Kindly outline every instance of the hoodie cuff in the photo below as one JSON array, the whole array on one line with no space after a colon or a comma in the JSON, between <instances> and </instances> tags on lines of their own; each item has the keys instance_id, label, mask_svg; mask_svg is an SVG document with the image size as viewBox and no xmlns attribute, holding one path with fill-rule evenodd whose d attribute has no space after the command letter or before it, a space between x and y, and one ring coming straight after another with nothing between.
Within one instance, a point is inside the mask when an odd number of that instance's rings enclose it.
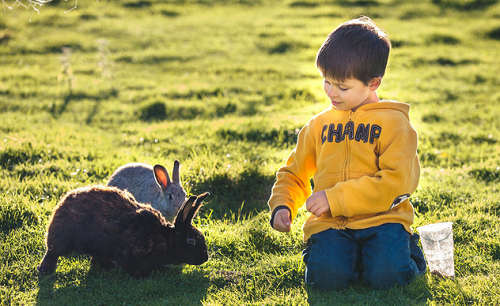
<instances>
[{"instance_id":1,"label":"hoodie cuff","mask_svg":"<svg viewBox=\"0 0 500 306\"><path fill-rule=\"evenodd\" d=\"M270 226L274 229L273 225L274 221L275 215L277 212L278 211L282 209L287 209L290 213L290 217L291 215L291 211L289 207L282 205L277 207L276 207L272 213L270 220Z\"/></svg>"}]
</instances>

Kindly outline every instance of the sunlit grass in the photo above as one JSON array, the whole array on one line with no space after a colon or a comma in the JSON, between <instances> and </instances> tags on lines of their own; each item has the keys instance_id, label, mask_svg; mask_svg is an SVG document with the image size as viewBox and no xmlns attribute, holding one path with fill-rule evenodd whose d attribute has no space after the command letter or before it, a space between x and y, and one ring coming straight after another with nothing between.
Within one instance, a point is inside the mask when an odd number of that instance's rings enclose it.
<instances>
[{"instance_id":1,"label":"sunlit grass","mask_svg":"<svg viewBox=\"0 0 500 306\"><path fill-rule=\"evenodd\" d=\"M499 305L498 287L500 247L498 240L499 215L500 148L498 54L500 3L496 1L382 1L260 1L228 0L216 2L192 0L174 1L142 0L119 2L88 1L66 14L72 2L54 1L44 6L38 15L20 7L0 13L0 254L0 300L4 304L53 304L300 305ZM328 106L314 61L317 51L328 33L342 21L362 15L368 15L388 31L394 44L387 73L378 92L380 97L411 103L410 119L419 133L419 154L422 170L419 187L411 199L416 209L415 227L435 222L454 221L456 279L443 280L427 274L407 286L377 292L359 284L341 292L317 292L304 286L304 267L300 254L303 247L301 226L308 214L302 208L288 235L270 229L267 202L276 173L294 146L298 131L310 117ZM135 280L119 268L107 271L91 266L87 256L62 257L54 276L39 276L34 269L43 255L45 229L52 209L64 193L79 186L103 184L117 167L131 161L163 164L170 170L174 159L180 160L182 182L189 194L212 193L194 222L206 235L211 260L201 266L168 267L156 270L150 278ZM72 48L63 56L62 48Z\"/></svg>"}]
</instances>

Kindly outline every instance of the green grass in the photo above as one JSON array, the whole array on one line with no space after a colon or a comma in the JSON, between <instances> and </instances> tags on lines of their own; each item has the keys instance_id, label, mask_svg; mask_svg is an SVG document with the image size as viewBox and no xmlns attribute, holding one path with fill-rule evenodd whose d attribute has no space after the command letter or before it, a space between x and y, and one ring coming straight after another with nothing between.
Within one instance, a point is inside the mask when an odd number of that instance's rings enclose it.
<instances>
[{"instance_id":1,"label":"green grass","mask_svg":"<svg viewBox=\"0 0 500 306\"><path fill-rule=\"evenodd\" d=\"M353 1L349 0L268 1L130 0L124 1L87 1L65 14L75 3L56 0L42 7L39 14L18 6L0 13L0 304L72 305L76 304L193 305L500 305L500 231L500 147L498 55L500 51L500 0ZM414 227L436 222L454 221L456 279L443 280L427 274L406 286L379 292L357 285L340 292L318 292L304 286L304 265L299 254L303 248L301 226L308 214L302 208L288 235L270 229L267 202L276 172L294 146L298 131L311 116L328 107L319 73L314 66L315 54L328 33L341 22L362 15L368 15L389 32L394 46L379 96L411 103L411 120L418 132L422 173L419 187L411 198L417 212ZM164 164L170 170L174 159L180 159L182 182L189 194L211 193L195 222L206 236L211 260L200 266L166 267L155 271L151 277L136 281L119 268L106 271L92 265L86 256L63 257L54 276L38 276L35 270L44 253L44 235L50 213L62 195L76 187L103 183L119 165L133 161Z\"/></svg>"}]
</instances>

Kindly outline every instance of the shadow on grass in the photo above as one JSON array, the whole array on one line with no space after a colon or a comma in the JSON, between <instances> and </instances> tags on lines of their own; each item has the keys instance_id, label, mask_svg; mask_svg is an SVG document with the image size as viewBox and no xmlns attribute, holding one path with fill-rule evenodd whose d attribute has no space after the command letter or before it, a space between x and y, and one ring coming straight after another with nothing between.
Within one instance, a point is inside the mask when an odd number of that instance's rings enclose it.
<instances>
[{"instance_id":1,"label":"shadow on grass","mask_svg":"<svg viewBox=\"0 0 500 306\"><path fill-rule=\"evenodd\" d=\"M310 287L306 287L308 298L308 302L310 306L319 306L326 305L330 306L339 305L412 305L427 305L429 300L432 296L428 286L426 277L422 276L415 279L408 285L400 286L395 286L387 290L376 290L372 289L365 284L361 282L355 284L346 289L339 291L319 291Z\"/></svg>"},{"instance_id":2,"label":"shadow on grass","mask_svg":"<svg viewBox=\"0 0 500 306\"><path fill-rule=\"evenodd\" d=\"M81 91L76 91L70 90L68 94L64 95L63 102L59 105L53 104L50 111L53 117L57 119L63 115L68 107L72 102L80 102L85 100L90 101L95 101L87 116L85 121L88 125L92 122L93 118L98 112L100 108L102 101L118 97L119 92L115 87L109 89L98 91L94 93L89 93Z\"/></svg>"},{"instance_id":3,"label":"shadow on grass","mask_svg":"<svg viewBox=\"0 0 500 306\"><path fill-rule=\"evenodd\" d=\"M275 178L275 175L268 176L255 169L248 169L239 174L237 177L232 177L227 173L219 173L212 176L203 181L194 183L192 193L197 194L208 191L212 194L202 209L202 212L213 210L212 218L224 218L228 214L236 214L244 219L249 216L269 209L267 204Z\"/></svg>"},{"instance_id":4,"label":"shadow on grass","mask_svg":"<svg viewBox=\"0 0 500 306\"><path fill-rule=\"evenodd\" d=\"M62 104L59 105L53 104L51 110L52 116L55 118L59 118L65 111L67 107L72 99L73 98L72 93L69 94L64 96L64 98Z\"/></svg>"},{"instance_id":5,"label":"shadow on grass","mask_svg":"<svg viewBox=\"0 0 500 306\"><path fill-rule=\"evenodd\" d=\"M135 305L199 305L201 300L205 299L209 281L202 268L191 268L187 269L179 266L171 267L163 267L154 271L149 277L138 279L131 277L119 268L105 270L98 266L92 265L88 271L77 270L65 273L57 272L53 274L42 274L38 276L38 283L39 289L36 300L37 305L122 305L126 304Z\"/></svg>"}]
</instances>

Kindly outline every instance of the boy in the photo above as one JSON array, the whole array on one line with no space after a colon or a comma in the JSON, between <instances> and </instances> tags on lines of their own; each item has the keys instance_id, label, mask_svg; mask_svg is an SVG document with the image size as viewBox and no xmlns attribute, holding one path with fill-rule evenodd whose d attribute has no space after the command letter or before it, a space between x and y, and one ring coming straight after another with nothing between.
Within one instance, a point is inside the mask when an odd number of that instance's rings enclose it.
<instances>
[{"instance_id":1,"label":"boy","mask_svg":"<svg viewBox=\"0 0 500 306\"><path fill-rule=\"evenodd\" d=\"M424 273L426 268L422 252L417 245L418 235L412 235L411 225L414 217L414 209L408 199L417 187L420 171L417 149L417 134L409 120L409 104L379 99L376 92L384 75L391 46L388 36L366 16L344 23L331 32L318 52L316 64L324 79L324 91L331 101L332 106L312 118L300 131L295 149L291 153L286 163L277 173L277 180L268 203L271 210L271 226L278 231L288 232L300 206L305 202L307 209L311 214L303 226L304 238L308 246L303 252L303 259L306 265L305 283L321 290L341 290L354 281L362 279L375 289L385 289L397 284L408 284L413 277ZM314 189L311 193L310 177L314 182Z\"/></svg>"}]
</instances>

